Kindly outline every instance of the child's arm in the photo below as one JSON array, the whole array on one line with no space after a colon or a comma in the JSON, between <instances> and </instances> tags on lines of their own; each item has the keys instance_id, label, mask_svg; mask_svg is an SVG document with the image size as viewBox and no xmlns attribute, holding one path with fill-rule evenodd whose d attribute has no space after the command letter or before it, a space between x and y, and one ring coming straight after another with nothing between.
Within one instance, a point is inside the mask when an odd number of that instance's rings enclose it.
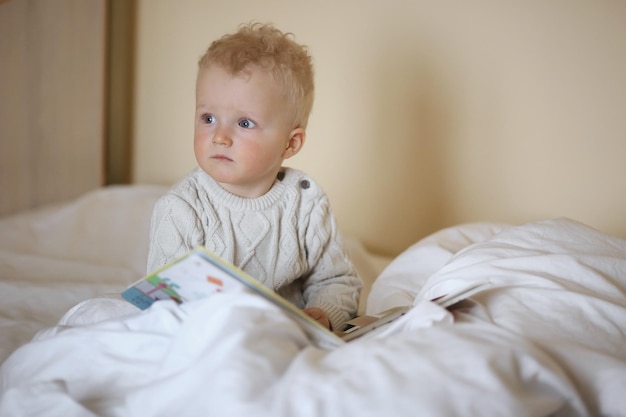
<instances>
[{"instance_id":1,"label":"child's arm","mask_svg":"<svg viewBox=\"0 0 626 417\"><path fill-rule=\"evenodd\" d=\"M306 238L309 264L311 268L303 283L303 295L307 308L319 307L326 314L333 329L340 329L344 323L354 317L357 311L362 283L345 249L327 198L323 197L312 211L309 220L309 225Z\"/></svg>"}]
</instances>

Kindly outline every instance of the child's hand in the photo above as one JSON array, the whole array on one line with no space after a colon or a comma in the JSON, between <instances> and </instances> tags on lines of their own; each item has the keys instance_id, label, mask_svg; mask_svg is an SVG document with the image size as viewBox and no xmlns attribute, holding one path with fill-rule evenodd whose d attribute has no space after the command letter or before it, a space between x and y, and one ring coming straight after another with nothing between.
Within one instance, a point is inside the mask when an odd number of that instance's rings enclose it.
<instances>
[{"instance_id":1,"label":"child's hand","mask_svg":"<svg viewBox=\"0 0 626 417\"><path fill-rule=\"evenodd\" d=\"M307 308L303 309L303 312L318 322L323 326L329 329L330 329L330 322L327 316L323 310L319 308L313 307L315 308Z\"/></svg>"}]
</instances>

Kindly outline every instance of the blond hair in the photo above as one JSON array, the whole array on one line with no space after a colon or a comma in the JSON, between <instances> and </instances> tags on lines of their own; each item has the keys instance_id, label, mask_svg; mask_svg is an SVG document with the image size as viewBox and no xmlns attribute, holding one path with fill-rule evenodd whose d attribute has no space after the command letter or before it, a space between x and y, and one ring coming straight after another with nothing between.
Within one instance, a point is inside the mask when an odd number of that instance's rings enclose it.
<instances>
[{"instance_id":1,"label":"blond hair","mask_svg":"<svg viewBox=\"0 0 626 417\"><path fill-rule=\"evenodd\" d=\"M204 55L199 59L199 72L215 63L233 75L239 74L255 66L270 72L281 88L289 103L289 107L294 109L295 113L294 127L306 128L313 104L314 92L314 80L312 59L308 52L307 47L296 43L292 33L283 33L270 24L252 23L246 25L242 25L237 32L225 35L211 43Z\"/></svg>"}]
</instances>

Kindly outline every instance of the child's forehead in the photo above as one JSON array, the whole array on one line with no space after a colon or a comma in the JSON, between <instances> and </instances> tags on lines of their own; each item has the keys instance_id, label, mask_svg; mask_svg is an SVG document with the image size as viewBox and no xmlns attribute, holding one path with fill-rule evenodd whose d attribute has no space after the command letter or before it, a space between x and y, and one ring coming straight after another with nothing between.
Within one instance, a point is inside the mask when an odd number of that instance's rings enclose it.
<instances>
[{"instance_id":1,"label":"child's forehead","mask_svg":"<svg viewBox=\"0 0 626 417\"><path fill-rule=\"evenodd\" d=\"M274 105L287 105L288 97L280 83L276 81L271 72L258 67L249 67L237 73L233 73L220 66L215 66L206 68L198 74L198 79L196 87L196 102L204 104L222 102L232 102L247 103L244 107L248 107L254 102L263 102L264 107L274 102Z\"/></svg>"},{"instance_id":2,"label":"child's forehead","mask_svg":"<svg viewBox=\"0 0 626 417\"><path fill-rule=\"evenodd\" d=\"M273 71L258 65L250 64L238 71L234 71L223 65L214 63L199 69L196 86L201 89L203 84L206 80L208 75L242 80L246 82L250 81L253 77L260 81L263 85L272 89L282 96L285 94L285 86ZM256 83L258 86L258 81Z\"/></svg>"},{"instance_id":3,"label":"child's forehead","mask_svg":"<svg viewBox=\"0 0 626 417\"><path fill-rule=\"evenodd\" d=\"M254 75L266 76L275 82L276 78L272 70L256 64L249 64L241 69L235 69L223 64L217 63L212 63L207 66L199 68L198 75L198 79L209 72L218 73L222 73L228 76L248 80Z\"/></svg>"}]
</instances>

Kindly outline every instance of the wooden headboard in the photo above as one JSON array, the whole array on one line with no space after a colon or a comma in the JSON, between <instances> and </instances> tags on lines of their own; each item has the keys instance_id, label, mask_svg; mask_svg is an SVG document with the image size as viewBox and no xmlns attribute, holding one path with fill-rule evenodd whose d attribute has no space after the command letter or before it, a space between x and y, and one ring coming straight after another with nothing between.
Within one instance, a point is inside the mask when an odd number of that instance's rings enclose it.
<instances>
[{"instance_id":1,"label":"wooden headboard","mask_svg":"<svg viewBox=\"0 0 626 417\"><path fill-rule=\"evenodd\" d=\"M2 95L0 105L0 216L54 202L64 201L106 184L130 182L130 124L134 4L125 0L58 0L52 1L11 0L0 2L0 88Z\"/></svg>"}]
</instances>

